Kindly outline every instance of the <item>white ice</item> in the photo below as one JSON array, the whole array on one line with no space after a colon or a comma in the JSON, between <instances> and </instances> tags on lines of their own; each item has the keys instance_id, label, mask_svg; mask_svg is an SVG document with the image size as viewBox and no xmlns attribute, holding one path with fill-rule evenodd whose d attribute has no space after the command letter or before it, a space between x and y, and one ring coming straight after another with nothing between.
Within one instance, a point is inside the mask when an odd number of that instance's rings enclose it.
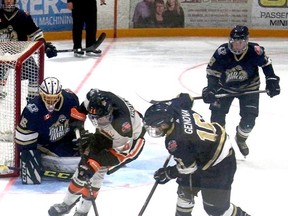
<instances>
[{"instance_id":1,"label":"white ice","mask_svg":"<svg viewBox=\"0 0 288 216\"><path fill-rule=\"evenodd\" d=\"M106 39L101 46L103 53L101 57L74 58L72 53L59 53L57 57L45 60L45 76L54 76L60 79L64 88L69 88L77 93L81 102L87 93L92 87L111 91L129 100L142 114L151 105L140 98L162 100L174 97L181 92L187 92L194 96L199 96L203 87L207 85L205 68L212 54L219 45L226 42L228 38L172 37L168 38L144 38ZM253 131L247 142L251 153L244 159L233 140L239 120L239 108L237 99L233 104L227 118L227 123L226 127L235 148L238 167L232 187L232 202L254 216L274 216L287 215L288 165L286 133L288 117L287 110L287 76L288 43L286 38L250 38L266 48L267 55L272 58L275 72L280 77L281 93L278 97L271 98L264 94L260 95L260 113ZM142 207L154 183L153 174L156 169L162 166L168 154L164 146L163 139L154 139L146 135L147 143L145 149L138 159L119 171L107 177L96 201L100 216L136 216ZM47 211L51 205L62 201L66 191L68 182L46 180L40 185L22 185L18 179L0 179L0 209L1 215L18 215L33 216L48 215ZM175 211L177 184L173 180L166 184L158 186L143 215L152 216L173 216ZM195 100L194 109L204 116L207 121L210 117L208 105L201 100ZM200 195L196 200L193 216L205 216ZM72 41L52 41L58 49L68 49L72 47ZM265 89L265 79L260 68L262 84L261 89ZM86 128L94 130L88 122ZM95 215L91 209L89 216Z\"/></svg>"}]
</instances>

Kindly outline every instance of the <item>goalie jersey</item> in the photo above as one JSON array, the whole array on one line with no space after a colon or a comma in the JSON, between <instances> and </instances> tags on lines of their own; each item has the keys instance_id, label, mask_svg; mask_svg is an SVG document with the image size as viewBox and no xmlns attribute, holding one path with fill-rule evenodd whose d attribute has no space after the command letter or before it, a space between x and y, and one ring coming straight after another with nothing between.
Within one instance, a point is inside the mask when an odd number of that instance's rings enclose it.
<instances>
[{"instance_id":1,"label":"goalie jersey","mask_svg":"<svg viewBox=\"0 0 288 216\"><path fill-rule=\"evenodd\" d=\"M59 156L65 157L66 156L74 156L74 153L78 152L78 150L73 150L74 146L72 141L75 137L74 131L71 130L69 126L69 120L70 116L71 108L79 105L79 101L77 96L72 92L68 90L62 90L61 98L58 103L57 103L53 112L48 112L42 99L41 96L37 96L27 104L22 113L20 122L16 129L15 141L19 150L19 151L26 150L36 149L37 145L41 145Z\"/></svg>"}]
</instances>

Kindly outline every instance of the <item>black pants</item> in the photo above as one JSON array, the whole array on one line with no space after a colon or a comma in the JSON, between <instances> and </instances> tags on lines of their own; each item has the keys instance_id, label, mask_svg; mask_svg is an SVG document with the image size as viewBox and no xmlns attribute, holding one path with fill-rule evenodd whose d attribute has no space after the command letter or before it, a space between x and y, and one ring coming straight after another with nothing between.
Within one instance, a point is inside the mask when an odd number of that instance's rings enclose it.
<instances>
[{"instance_id":1,"label":"black pants","mask_svg":"<svg viewBox=\"0 0 288 216\"><path fill-rule=\"evenodd\" d=\"M199 191L201 191L203 202L204 208L208 215L222 215L230 206L230 202L231 188L236 170L236 160L234 151L232 151L231 155L226 158L214 167L210 167L207 171L203 171L200 169L191 175L186 175L181 178L177 178L177 183L184 188L184 192L186 195L188 191L195 196L196 196ZM191 176L192 178L192 189L191 186Z\"/></svg>"},{"instance_id":2,"label":"black pants","mask_svg":"<svg viewBox=\"0 0 288 216\"><path fill-rule=\"evenodd\" d=\"M86 0L84 1L75 1L73 5L74 5L74 9L72 10L73 26L72 35L73 33L73 44L74 42L73 49L82 48L82 32L85 27L86 35L86 48L93 45L94 44L96 40L97 24L97 4L96 0Z\"/></svg>"},{"instance_id":3,"label":"black pants","mask_svg":"<svg viewBox=\"0 0 288 216\"><path fill-rule=\"evenodd\" d=\"M249 95L244 95L237 97L239 101L240 109L239 113L241 118L239 125L240 125L242 129L248 129L248 127L251 131L255 125L255 121L258 116L259 110L259 94L247 94ZM210 104L211 116L211 122L217 122L223 126L225 126L226 122L225 118L228 113L232 103L235 98L236 97L225 97L227 98L222 98L218 100L219 101L214 104ZM226 92L219 92L220 94L223 93L228 93Z\"/></svg>"}]
</instances>

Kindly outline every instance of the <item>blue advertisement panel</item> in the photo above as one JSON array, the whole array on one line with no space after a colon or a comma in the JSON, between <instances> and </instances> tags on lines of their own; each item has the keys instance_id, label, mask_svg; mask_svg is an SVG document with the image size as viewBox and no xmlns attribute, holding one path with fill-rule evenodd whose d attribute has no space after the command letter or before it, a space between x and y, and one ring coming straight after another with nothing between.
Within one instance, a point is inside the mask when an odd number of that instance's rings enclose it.
<instances>
[{"instance_id":1,"label":"blue advertisement panel","mask_svg":"<svg viewBox=\"0 0 288 216\"><path fill-rule=\"evenodd\" d=\"M22 9L30 13L36 24L45 32L51 32L64 31L71 30L73 22L72 20L71 11L67 9L67 0L17 0L17 6Z\"/></svg>"}]
</instances>

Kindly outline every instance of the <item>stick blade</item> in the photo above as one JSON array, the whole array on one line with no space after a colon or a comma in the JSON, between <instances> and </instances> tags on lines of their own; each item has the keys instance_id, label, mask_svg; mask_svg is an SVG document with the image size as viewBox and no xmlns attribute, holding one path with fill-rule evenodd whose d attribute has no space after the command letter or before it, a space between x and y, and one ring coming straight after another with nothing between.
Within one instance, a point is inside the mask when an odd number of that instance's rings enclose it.
<instances>
[{"instance_id":1,"label":"stick blade","mask_svg":"<svg viewBox=\"0 0 288 216\"><path fill-rule=\"evenodd\" d=\"M102 43L104 41L106 37L106 33L104 32L102 32L95 43L91 46L84 50L87 51L95 51Z\"/></svg>"}]
</instances>

